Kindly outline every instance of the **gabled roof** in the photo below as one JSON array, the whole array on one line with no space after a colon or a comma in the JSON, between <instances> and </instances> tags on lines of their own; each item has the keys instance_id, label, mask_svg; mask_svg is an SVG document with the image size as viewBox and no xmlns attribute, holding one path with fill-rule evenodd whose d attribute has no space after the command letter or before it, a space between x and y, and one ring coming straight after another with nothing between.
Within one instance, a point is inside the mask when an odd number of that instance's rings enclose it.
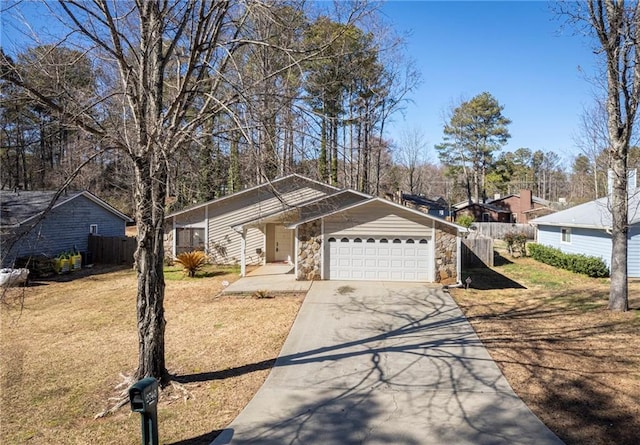
<instances>
[{"instance_id":1,"label":"gabled roof","mask_svg":"<svg viewBox=\"0 0 640 445\"><path fill-rule=\"evenodd\" d=\"M509 198L514 197L521 198L520 194L508 194L510 195L503 196L499 198L491 199L481 202L476 203L476 202L469 203L469 201L467 200L456 203L451 206L455 209L459 210L473 204L484 205L490 205L497 202L503 201ZM549 206L550 202L539 197L532 195L532 202L539 204L543 206Z\"/></svg>"},{"instance_id":2,"label":"gabled roof","mask_svg":"<svg viewBox=\"0 0 640 445\"><path fill-rule=\"evenodd\" d=\"M17 192L9 191L0 191L0 226L5 227L15 227L28 222L33 219L39 217L48 207L58 192L56 191L21 191ZM81 196L90 200L127 222L133 222L132 219L117 210L99 198L87 191L78 191L74 192L64 192L60 194L52 207L53 210Z\"/></svg>"},{"instance_id":3,"label":"gabled roof","mask_svg":"<svg viewBox=\"0 0 640 445\"><path fill-rule=\"evenodd\" d=\"M530 223L536 225L542 225L600 229L607 229L611 228L611 215L609 198L605 197L592 201L541 217L531 220ZM640 189L636 189L636 191L629 197L628 202L629 213L628 218L628 223L633 224L640 223Z\"/></svg>"},{"instance_id":4,"label":"gabled roof","mask_svg":"<svg viewBox=\"0 0 640 445\"><path fill-rule=\"evenodd\" d=\"M446 209L446 206L440 201L429 199L422 196L402 193L402 200L409 201L415 204L425 206L436 209Z\"/></svg>"},{"instance_id":5,"label":"gabled roof","mask_svg":"<svg viewBox=\"0 0 640 445\"><path fill-rule=\"evenodd\" d=\"M186 213L197 209L202 208L214 203L221 203L260 189L275 186L280 183L296 179L312 184L319 185L328 189L328 190L339 191L339 188L321 182L298 174L292 174L285 176L251 187L242 190L231 194L202 203L191 206L171 213L164 217L168 218Z\"/></svg>"},{"instance_id":6,"label":"gabled roof","mask_svg":"<svg viewBox=\"0 0 640 445\"><path fill-rule=\"evenodd\" d=\"M372 198L372 196L350 189L344 189L330 195L315 198L309 201L290 208L276 210L268 214L252 218L239 222L231 227L235 230L239 230L243 227L270 222L274 222L276 219L287 215L294 211L297 212L297 219L307 219L316 215L322 215L329 211L334 210L353 204L353 201L345 202L349 195L356 199L365 200Z\"/></svg>"},{"instance_id":7,"label":"gabled roof","mask_svg":"<svg viewBox=\"0 0 640 445\"><path fill-rule=\"evenodd\" d=\"M512 212L508 209L487 203L474 203L476 202L463 206L456 209L457 212L470 207L477 206L483 209L485 209L493 211L497 213L510 213Z\"/></svg>"},{"instance_id":8,"label":"gabled roof","mask_svg":"<svg viewBox=\"0 0 640 445\"><path fill-rule=\"evenodd\" d=\"M337 209L314 215L300 220L287 226L287 228L292 229L309 222L322 218L330 216L362 206L377 202L389 206L394 207L400 210L412 213L426 219L440 223L454 228L459 232L467 232L468 229L457 224L449 222L443 219L432 216L427 213L416 210L410 208L381 198L373 197L372 198L359 202Z\"/></svg>"}]
</instances>

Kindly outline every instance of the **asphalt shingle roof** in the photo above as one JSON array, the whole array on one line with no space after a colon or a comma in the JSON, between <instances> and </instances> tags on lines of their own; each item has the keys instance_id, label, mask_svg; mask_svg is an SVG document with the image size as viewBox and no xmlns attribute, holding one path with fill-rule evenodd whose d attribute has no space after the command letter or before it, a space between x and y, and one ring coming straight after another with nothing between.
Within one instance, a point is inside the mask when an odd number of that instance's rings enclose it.
<instances>
[{"instance_id":1,"label":"asphalt shingle roof","mask_svg":"<svg viewBox=\"0 0 640 445\"><path fill-rule=\"evenodd\" d=\"M582 227L606 229L611 227L611 215L609 198L605 197L564 210L531 220L531 224L575 227ZM640 189L636 189L636 192L630 195L628 202L629 213L628 220L629 224L635 224L640 222Z\"/></svg>"},{"instance_id":2,"label":"asphalt shingle roof","mask_svg":"<svg viewBox=\"0 0 640 445\"><path fill-rule=\"evenodd\" d=\"M33 217L46 210L57 191L21 191L17 192L2 190L0 193L0 226L13 226L21 223ZM69 192L60 194L56 202L57 204L63 202L76 196L83 192Z\"/></svg>"}]
</instances>

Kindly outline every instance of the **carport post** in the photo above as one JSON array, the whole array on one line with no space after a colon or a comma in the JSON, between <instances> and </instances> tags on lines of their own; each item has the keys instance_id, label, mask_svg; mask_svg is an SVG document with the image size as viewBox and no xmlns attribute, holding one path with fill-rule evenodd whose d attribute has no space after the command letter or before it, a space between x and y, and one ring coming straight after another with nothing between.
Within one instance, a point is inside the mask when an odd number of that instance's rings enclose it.
<instances>
[{"instance_id":1,"label":"carport post","mask_svg":"<svg viewBox=\"0 0 640 445\"><path fill-rule=\"evenodd\" d=\"M243 227L241 235L241 272L240 274L243 278L246 274L246 236L247 232L246 228Z\"/></svg>"}]
</instances>

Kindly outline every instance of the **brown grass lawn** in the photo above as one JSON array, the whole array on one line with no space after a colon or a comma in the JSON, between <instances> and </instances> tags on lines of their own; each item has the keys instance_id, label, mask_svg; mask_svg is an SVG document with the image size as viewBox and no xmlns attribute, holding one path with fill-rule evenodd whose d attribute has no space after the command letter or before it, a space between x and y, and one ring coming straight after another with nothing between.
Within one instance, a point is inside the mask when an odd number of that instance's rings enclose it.
<instances>
[{"instance_id":1,"label":"brown grass lawn","mask_svg":"<svg viewBox=\"0 0 640 445\"><path fill-rule=\"evenodd\" d=\"M0 362L0 444L140 444L140 415L131 413L128 404L113 415L95 420L94 416L115 402L108 400L123 391L115 388L132 374L137 364L137 339L135 317L136 275L128 269L79 277L71 275L64 281L39 282L22 290L12 289L4 295L6 304L1 307ZM239 413L263 382L288 332L302 301L302 295L277 296L270 299L219 296L222 280L233 281L238 277L237 271L206 270L194 279L187 279L176 268L166 273L166 347L167 367L179 383L164 389L158 411L161 443L188 444L207 443ZM16 299L23 295L25 305L21 308Z\"/></svg>"},{"instance_id":2,"label":"brown grass lawn","mask_svg":"<svg viewBox=\"0 0 640 445\"><path fill-rule=\"evenodd\" d=\"M630 303L632 310L626 313L612 313L606 309L610 280L589 278L550 267L527 258L509 260L496 268L468 271L473 280L471 289L451 289L452 294L516 392L528 405L536 415L568 444L623 444L636 445L640 443L640 283L630 283Z\"/></svg>"},{"instance_id":3,"label":"brown grass lawn","mask_svg":"<svg viewBox=\"0 0 640 445\"><path fill-rule=\"evenodd\" d=\"M639 444L640 432L640 283L630 283L631 312L613 314L606 309L609 280L598 280L558 270L526 258L509 260L494 268L468 271L473 280L471 289L452 289L452 293L511 384L533 411L568 444ZM105 409L121 391L115 389L137 366L137 337L135 323L135 274L129 270L95 274L64 281L39 283L23 290L9 290L1 307L0 366L0 444L134 444L140 442L140 419L126 405L113 415L95 420L94 416ZM159 407L160 438L164 444L188 444L209 443L241 410L264 381L298 311L303 296L278 296L272 299L219 296L222 280L235 281L238 271L218 271L209 269L194 279L186 279L181 272L168 270L166 301L166 364L180 384L164 389ZM21 295L25 296L23 309L13 300Z\"/></svg>"}]
</instances>

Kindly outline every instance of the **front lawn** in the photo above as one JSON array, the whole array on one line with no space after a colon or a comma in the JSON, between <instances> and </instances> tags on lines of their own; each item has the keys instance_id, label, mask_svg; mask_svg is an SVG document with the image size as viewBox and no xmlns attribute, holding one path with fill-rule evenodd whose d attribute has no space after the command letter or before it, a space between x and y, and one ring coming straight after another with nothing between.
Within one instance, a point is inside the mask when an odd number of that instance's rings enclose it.
<instances>
[{"instance_id":1,"label":"front lawn","mask_svg":"<svg viewBox=\"0 0 640 445\"><path fill-rule=\"evenodd\" d=\"M128 404L113 415L98 419L93 418L113 403L110 399L127 387L116 389L137 366L136 299L136 281L134 271L122 270L76 278L68 276L61 281L40 282L24 289L24 306L19 305L20 289L11 289L4 295L6 304L1 304L0 361L0 444L140 444L140 415L131 413ZM167 366L178 382L164 390L159 407L159 435L162 443L207 443L237 415L261 385L279 352L302 301L302 295L277 296L271 299L219 296L224 281L231 282L238 278L237 270L218 269L208 266L193 279L185 278L179 267L168 268L166 278L166 348Z\"/></svg>"},{"instance_id":2,"label":"front lawn","mask_svg":"<svg viewBox=\"0 0 640 445\"><path fill-rule=\"evenodd\" d=\"M630 312L614 313L607 310L609 279L595 279L550 267L529 258L509 259L493 269L468 270L464 275L472 278L472 289L451 289L452 294L516 392L540 419L569 445L595 444L638 444L640 425L640 282L630 282Z\"/></svg>"}]
</instances>

